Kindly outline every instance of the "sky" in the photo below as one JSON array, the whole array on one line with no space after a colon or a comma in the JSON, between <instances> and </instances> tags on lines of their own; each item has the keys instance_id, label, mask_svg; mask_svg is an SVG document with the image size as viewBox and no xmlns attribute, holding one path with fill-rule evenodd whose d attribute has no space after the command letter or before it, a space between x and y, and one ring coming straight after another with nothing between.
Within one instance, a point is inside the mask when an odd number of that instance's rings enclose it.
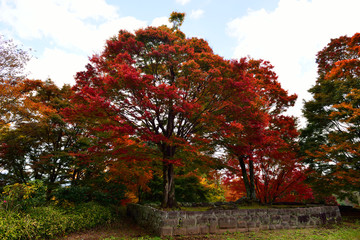
<instances>
[{"instance_id":1,"label":"sky","mask_svg":"<svg viewBox=\"0 0 360 240\"><path fill-rule=\"evenodd\" d=\"M30 49L33 56L26 68L30 78L45 80L50 78L60 87L64 84L74 85L76 72L82 71L92 55L101 52L107 39L117 34L119 30L124 29L132 32L139 28L169 24L167 19L173 11L186 13L185 21L181 28L187 37L196 37L205 39L217 54L227 59L238 59L242 57L248 57L270 61L283 88L291 94L298 94L298 99L295 106L287 112L299 118L300 125L304 124L301 111L304 100L311 100L311 95L306 91L315 84L317 76L316 54L326 46L331 39L346 35L350 37L360 30L360 0L223 0L83 0L0 0L0 34L15 41L22 49Z\"/></svg>"}]
</instances>

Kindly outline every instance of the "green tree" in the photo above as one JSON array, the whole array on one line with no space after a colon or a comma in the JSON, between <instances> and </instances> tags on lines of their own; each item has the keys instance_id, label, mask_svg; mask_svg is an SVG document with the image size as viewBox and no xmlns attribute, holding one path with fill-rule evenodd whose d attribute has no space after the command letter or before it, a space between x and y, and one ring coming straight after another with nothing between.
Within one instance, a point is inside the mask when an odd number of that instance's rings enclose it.
<instances>
[{"instance_id":1,"label":"green tree","mask_svg":"<svg viewBox=\"0 0 360 240\"><path fill-rule=\"evenodd\" d=\"M305 102L303 113L307 120L307 124L301 133L301 143L302 151L307 161L315 171L313 175L313 184L316 190L325 194L329 194L334 193L341 197L347 195L351 195L351 191L358 191L360 188L360 157L359 153L360 145L359 137L360 135L359 102L360 80L360 47L360 34L358 33L351 37L344 36L331 40L329 44L322 50L318 53L316 61L318 65L318 78L314 86L308 91L313 95L313 99Z\"/></svg>"},{"instance_id":2,"label":"green tree","mask_svg":"<svg viewBox=\"0 0 360 240\"><path fill-rule=\"evenodd\" d=\"M72 93L70 86L64 85L61 89L49 80L40 84L32 94L26 96L26 102L30 102L39 107L35 109L33 104L22 106L23 111L17 113L19 117L11 127L6 127L2 132L0 139L2 143L0 147L0 166L8 171L8 179L14 182L26 183L30 179L40 179L44 181L47 186L48 194L59 184L70 179L74 170L74 158L71 154L77 151L79 147L78 136L81 130L75 125L71 125L65 122L60 112L63 108L69 106L69 98ZM46 109L46 111L40 111L40 109Z\"/></svg>"}]
</instances>

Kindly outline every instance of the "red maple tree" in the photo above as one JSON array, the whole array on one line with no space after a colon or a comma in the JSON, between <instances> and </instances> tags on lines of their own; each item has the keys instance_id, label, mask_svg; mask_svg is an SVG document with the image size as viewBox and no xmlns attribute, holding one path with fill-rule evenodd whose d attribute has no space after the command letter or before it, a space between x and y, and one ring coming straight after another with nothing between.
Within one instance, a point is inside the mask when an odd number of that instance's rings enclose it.
<instances>
[{"instance_id":1,"label":"red maple tree","mask_svg":"<svg viewBox=\"0 0 360 240\"><path fill-rule=\"evenodd\" d=\"M161 161L163 166L163 179L164 183L162 207L173 207L177 205L175 197L174 178L174 166L185 164L191 159L184 159L185 154L176 154L187 152L197 155L203 159L205 155L201 150L208 144L207 133L220 123L222 117L219 113L230 109L234 104L230 99L244 100L241 104L244 109L249 105L251 93L249 83L244 76L234 71L238 70L233 64L214 53L206 41L196 38L188 38L177 28L182 24L181 14L171 20L176 23L172 29L165 26L157 27L150 27L138 30L134 34L121 30L117 36L107 41L105 49L101 54L92 57L86 71L77 73L74 89L75 93L73 100L75 107L67 110L67 118L80 122L93 131L106 133L108 139L123 139L132 138L136 144L140 144L144 149L140 155L133 151L128 151L128 145L124 144L120 145L118 155L125 159L157 159ZM111 147L119 146L119 142L111 142Z\"/></svg>"},{"instance_id":2,"label":"red maple tree","mask_svg":"<svg viewBox=\"0 0 360 240\"><path fill-rule=\"evenodd\" d=\"M263 202L273 202L279 199L288 199L290 193L295 195L296 189L309 189L303 182L305 179L304 168L297 154L297 147L296 138L298 135L295 124L295 119L283 114L289 106L293 105L296 99L296 95L289 95L281 86L277 80L277 76L272 70L273 67L267 62L261 60L245 59L241 59L240 64L243 74L252 79L254 93L259 97L254 108L250 109L246 115L248 118L239 115L234 117L234 113L226 114L226 118L233 122L241 123L243 127L236 135L233 129L229 130L234 134L228 138L224 138L221 142L222 146L227 150L228 156L228 160L226 163L229 172L225 182L233 193L238 193L238 198L246 192L246 197L253 201L257 199ZM308 190L306 197L311 197L311 191ZM227 137L223 133L222 137Z\"/></svg>"}]
</instances>

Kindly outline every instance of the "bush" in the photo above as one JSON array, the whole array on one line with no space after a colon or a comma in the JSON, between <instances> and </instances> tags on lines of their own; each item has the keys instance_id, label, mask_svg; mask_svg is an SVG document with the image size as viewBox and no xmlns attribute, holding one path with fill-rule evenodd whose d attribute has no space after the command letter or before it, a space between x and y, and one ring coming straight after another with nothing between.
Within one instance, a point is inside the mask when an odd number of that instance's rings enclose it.
<instances>
[{"instance_id":1,"label":"bush","mask_svg":"<svg viewBox=\"0 0 360 240\"><path fill-rule=\"evenodd\" d=\"M66 187L60 187L55 191L54 195L56 200L59 205L63 205L67 203L68 202L77 204L82 203L89 202L91 199L90 188L85 186L68 186Z\"/></svg>"},{"instance_id":2,"label":"bush","mask_svg":"<svg viewBox=\"0 0 360 240\"><path fill-rule=\"evenodd\" d=\"M102 206L97 203L92 202L88 202L88 203L81 204L70 210L67 210L72 217L73 218L80 218L81 220L82 221L78 222L80 229L87 229L103 223L109 223L113 219L111 211L109 207Z\"/></svg>"},{"instance_id":3,"label":"bush","mask_svg":"<svg viewBox=\"0 0 360 240\"><path fill-rule=\"evenodd\" d=\"M0 233L1 239L44 239L53 238L58 235L91 228L101 224L108 223L113 219L110 208L102 206L92 202L81 204L75 207L71 207L66 209L53 206L48 206L36 207L29 209L25 212L19 212L0 210Z\"/></svg>"},{"instance_id":4,"label":"bush","mask_svg":"<svg viewBox=\"0 0 360 240\"><path fill-rule=\"evenodd\" d=\"M72 219L61 210L52 206L45 207L40 207L34 208L27 212L27 217L31 219L34 223L34 237L47 238L53 238L54 236L64 234L68 228L68 225L71 223Z\"/></svg>"},{"instance_id":5,"label":"bush","mask_svg":"<svg viewBox=\"0 0 360 240\"><path fill-rule=\"evenodd\" d=\"M15 239L37 239L33 236L35 236L35 228L36 222L28 216L17 212L0 210L0 235L2 240Z\"/></svg>"},{"instance_id":6,"label":"bush","mask_svg":"<svg viewBox=\"0 0 360 240\"><path fill-rule=\"evenodd\" d=\"M19 210L25 210L30 207L45 205L46 201L46 186L44 186L43 182L39 180L35 180L25 184L16 183L12 185L8 185L4 187L4 191L2 197L1 206L6 210L10 210L14 211Z\"/></svg>"},{"instance_id":7,"label":"bush","mask_svg":"<svg viewBox=\"0 0 360 240\"><path fill-rule=\"evenodd\" d=\"M81 186L77 185L73 186L60 187L55 191L54 196L58 204L66 206L67 205L84 203L94 201L106 206L106 205L119 204L121 200L125 199L125 187L120 184L113 184L109 183L104 185L101 189L94 190L94 189L88 186Z\"/></svg>"},{"instance_id":8,"label":"bush","mask_svg":"<svg viewBox=\"0 0 360 240\"><path fill-rule=\"evenodd\" d=\"M175 179L175 194L177 202L208 202L214 198L214 193L215 189L210 188L210 185L205 185L201 183L201 179L197 176L189 175L191 176L178 176ZM153 179L148 183L148 187L152 190L149 192L140 192L140 199L142 203L147 203L162 202L162 196L163 184L162 180L160 176L154 175ZM217 192L218 195L223 193Z\"/></svg>"}]
</instances>

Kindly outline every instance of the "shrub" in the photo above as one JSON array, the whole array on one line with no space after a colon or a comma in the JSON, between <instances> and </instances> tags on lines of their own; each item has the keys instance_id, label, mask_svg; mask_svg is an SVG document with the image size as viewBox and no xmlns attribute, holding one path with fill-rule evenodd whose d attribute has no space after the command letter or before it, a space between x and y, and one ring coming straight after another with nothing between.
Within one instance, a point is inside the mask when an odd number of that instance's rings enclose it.
<instances>
[{"instance_id":1,"label":"shrub","mask_svg":"<svg viewBox=\"0 0 360 240\"><path fill-rule=\"evenodd\" d=\"M61 209L50 206L40 207L34 208L27 212L27 217L31 219L34 223L34 227L35 237L39 237L43 239L46 238L53 238L54 236L64 234L68 228L68 225L71 223L72 219L67 215Z\"/></svg>"},{"instance_id":2,"label":"shrub","mask_svg":"<svg viewBox=\"0 0 360 240\"><path fill-rule=\"evenodd\" d=\"M208 202L211 200L215 199L214 194L222 195L222 193L216 189L212 188L210 184L203 184L198 176L192 175L187 175L183 176L178 176L175 179L175 190L176 200L179 202ZM162 202L162 189L163 183L161 177L154 175L153 179L149 181L148 185L151 190L150 192L140 192L140 198L141 202L145 203L152 202Z\"/></svg>"},{"instance_id":3,"label":"shrub","mask_svg":"<svg viewBox=\"0 0 360 240\"><path fill-rule=\"evenodd\" d=\"M58 235L91 228L101 224L108 223L113 219L110 208L102 206L92 202L81 204L74 207L70 207L66 209L53 206L45 206L30 208L25 212L20 212L0 210L0 233L1 239L46 239L53 238Z\"/></svg>"},{"instance_id":4,"label":"shrub","mask_svg":"<svg viewBox=\"0 0 360 240\"><path fill-rule=\"evenodd\" d=\"M41 180L36 180L25 184L16 183L12 185L8 185L4 187L4 191L2 194L2 198L1 205L3 209L10 210L25 210L29 207L40 206L46 204L46 187Z\"/></svg>"},{"instance_id":5,"label":"shrub","mask_svg":"<svg viewBox=\"0 0 360 240\"><path fill-rule=\"evenodd\" d=\"M64 206L73 204L77 205L78 204L93 201L97 202L103 205L107 205L118 204L125 198L125 189L124 185L108 183L104 185L101 189L94 189L88 186L81 186L77 185L73 186L74 185L64 187L60 187L55 191L54 196L58 204Z\"/></svg>"},{"instance_id":6,"label":"shrub","mask_svg":"<svg viewBox=\"0 0 360 240\"><path fill-rule=\"evenodd\" d=\"M36 239L35 236L35 228L36 222L28 216L17 212L0 210L0 235L2 240L19 239Z\"/></svg>"},{"instance_id":7,"label":"shrub","mask_svg":"<svg viewBox=\"0 0 360 240\"><path fill-rule=\"evenodd\" d=\"M77 204L82 203L89 202L91 199L90 188L85 186L69 186L65 187L60 187L55 191L54 195L56 200L59 205L63 205L69 202Z\"/></svg>"},{"instance_id":8,"label":"shrub","mask_svg":"<svg viewBox=\"0 0 360 240\"><path fill-rule=\"evenodd\" d=\"M91 228L95 226L104 223L110 223L113 217L111 211L109 207L102 206L96 203L92 202L88 202L88 203L81 204L71 209L71 214L72 218L81 218L81 222L78 222L79 226L81 226L80 229L84 229Z\"/></svg>"}]
</instances>

